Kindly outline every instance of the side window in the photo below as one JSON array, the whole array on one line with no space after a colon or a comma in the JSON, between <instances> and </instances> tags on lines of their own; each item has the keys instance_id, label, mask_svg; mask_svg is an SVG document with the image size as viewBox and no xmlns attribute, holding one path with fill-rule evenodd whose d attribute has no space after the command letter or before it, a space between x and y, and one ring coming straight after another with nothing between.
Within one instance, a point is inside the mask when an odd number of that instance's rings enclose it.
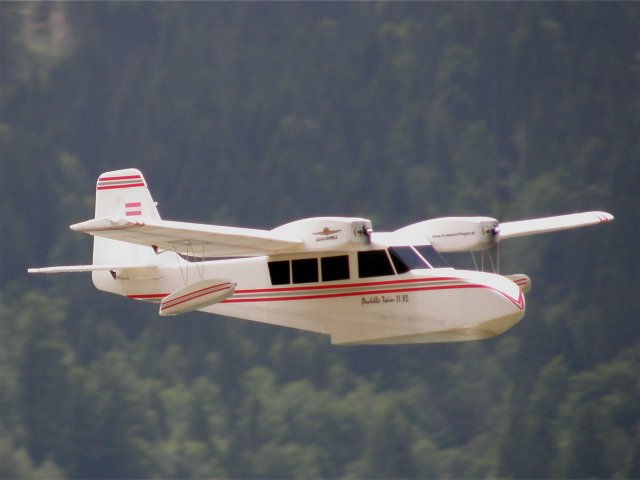
<instances>
[{"instance_id":1,"label":"side window","mask_svg":"<svg viewBox=\"0 0 640 480\"><path fill-rule=\"evenodd\" d=\"M268 262L268 269L272 285L281 285L319 282L320 275L318 258L277 261ZM350 278L349 258L348 255L339 255L341 256L325 257L320 259L320 265L322 269L322 281L328 281L345 280Z\"/></svg>"},{"instance_id":2,"label":"side window","mask_svg":"<svg viewBox=\"0 0 640 480\"><path fill-rule=\"evenodd\" d=\"M364 278L380 276L394 275L394 271L387 255L386 250L373 250L371 251L364 251L358 252L358 272L360 278Z\"/></svg>"},{"instance_id":3,"label":"side window","mask_svg":"<svg viewBox=\"0 0 640 480\"><path fill-rule=\"evenodd\" d=\"M429 265L409 246L404 246L402 247L393 247L389 248L389 252L397 273L402 274L414 269L422 269L429 268Z\"/></svg>"},{"instance_id":4,"label":"side window","mask_svg":"<svg viewBox=\"0 0 640 480\"><path fill-rule=\"evenodd\" d=\"M292 261L292 276L294 284L301 283L318 282L319 277L318 266L318 258L312 258L310 259L301 259Z\"/></svg>"},{"instance_id":5,"label":"side window","mask_svg":"<svg viewBox=\"0 0 640 480\"><path fill-rule=\"evenodd\" d=\"M326 257L321 258L322 281L327 281L344 280L350 278L349 265L349 259L347 255L340 256Z\"/></svg>"},{"instance_id":6,"label":"side window","mask_svg":"<svg viewBox=\"0 0 640 480\"><path fill-rule=\"evenodd\" d=\"M289 263L291 263L288 260L284 261L278 261L268 262L268 267L272 285L282 285L290 283L290 278Z\"/></svg>"}]
</instances>

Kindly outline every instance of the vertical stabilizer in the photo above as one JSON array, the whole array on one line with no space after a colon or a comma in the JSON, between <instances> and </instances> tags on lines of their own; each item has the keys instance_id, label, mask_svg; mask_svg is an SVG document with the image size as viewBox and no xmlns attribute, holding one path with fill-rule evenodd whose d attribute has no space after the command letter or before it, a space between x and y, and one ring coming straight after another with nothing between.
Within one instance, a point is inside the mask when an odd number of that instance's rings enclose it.
<instances>
[{"instance_id":1,"label":"vertical stabilizer","mask_svg":"<svg viewBox=\"0 0 640 480\"><path fill-rule=\"evenodd\" d=\"M160 218L156 205L152 198L142 173L136 169L130 168L121 170L112 171L101 174L97 182L96 193L95 218L114 217L121 217L133 220L156 220ZM146 264L155 263L154 259L155 255L152 249L106 238L94 237L93 264Z\"/></svg>"},{"instance_id":2,"label":"vertical stabilizer","mask_svg":"<svg viewBox=\"0 0 640 480\"><path fill-rule=\"evenodd\" d=\"M145 180L141 172L136 169L131 168L103 173L98 179L96 189L96 202L95 217L99 218L111 216L140 217L151 219L160 219L159 213L149 191Z\"/></svg>"}]
</instances>

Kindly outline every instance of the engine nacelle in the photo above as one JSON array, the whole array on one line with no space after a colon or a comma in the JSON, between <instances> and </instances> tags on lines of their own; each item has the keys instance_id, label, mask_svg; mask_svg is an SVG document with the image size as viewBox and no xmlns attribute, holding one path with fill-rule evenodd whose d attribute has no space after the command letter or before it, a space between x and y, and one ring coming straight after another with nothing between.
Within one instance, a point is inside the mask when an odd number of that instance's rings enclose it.
<instances>
[{"instance_id":1,"label":"engine nacelle","mask_svg":"<svg viewBox=\"0 0 640 480\"><path fill-rule=\"evenodd\" d=\"M369 236L372 230L372 225L370 220L362 218L344 217L316 217L301 220L286 224L276 228L272 231L296 235L303 239L305 250L355 250L370 242Z\"/></svg>"},{"instance_id":2,"label":"engine nacelle","mask_svg":"<svg viewBox=\"0 0 640 480\"><path fill-rule=\"evenodd\" d=\"M484 250L490 248L499 241L496 233L499 222L495 219L488 217L446 217L421 222L405 227L395 232L414 237L421 237L425 239L439 252L459 252Z\"/></svg>"}]
</instances>

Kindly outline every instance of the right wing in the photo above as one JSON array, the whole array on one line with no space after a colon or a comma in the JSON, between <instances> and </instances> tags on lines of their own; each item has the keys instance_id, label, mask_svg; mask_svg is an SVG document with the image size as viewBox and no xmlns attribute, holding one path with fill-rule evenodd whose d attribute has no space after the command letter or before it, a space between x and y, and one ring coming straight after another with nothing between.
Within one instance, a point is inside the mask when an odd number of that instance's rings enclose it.
<instances>
[{"instance_id":1,"label":"right wing","mask_svg":"<svg viewBox=\"0 0 640 480\"><path fill-rule=\"evenodd\" d=\"M142 219L134 220L118 217L106 217L71 225L72 230L97 236L151 247L158 251L171 251L187 255L203 257L250 256L266 255L291 251L295 251L304 246L303 240L297 236L272 231L171 221Z\"/></svg>"}]
</instances>

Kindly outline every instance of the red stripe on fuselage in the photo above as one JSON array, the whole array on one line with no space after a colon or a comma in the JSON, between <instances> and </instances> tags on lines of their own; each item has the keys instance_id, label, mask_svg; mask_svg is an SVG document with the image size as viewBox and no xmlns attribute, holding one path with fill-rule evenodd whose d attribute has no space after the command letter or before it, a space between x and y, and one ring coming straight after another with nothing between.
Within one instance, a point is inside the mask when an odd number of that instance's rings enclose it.
<instances>
[{"instance_id":1,"label":"red stripe on fuselage","mask_svg":"<svg viewBox=\"0 0 640 480\"><path fill-rule=\"evenodd\" d=\"M410 284L421 282L448 281L463 281L462 279L451 277L438 277L440 278L414 279L348 284L277 288L261 289L237 290L235 295L220 303L248 303L305 300L321 299L394 293L405 293L421 291L440 290L467 289L475 288L488 289L498 292L513 303L520 310L524 309L524 297L520 290L518 300L501 291L487 285L462 283L455 285L434 285L418 287L411 287ZM353 287L370 287L387 285L391 288L383 289L361 290L344 292L312 294L304 295L245 298L234 298L244 294L267 293L292 293L297 291L302 292L315 290L342 289ZM148 300L160 300L169 294L148 294L144 295L128 295L128 298Z\"/></svg>"},{"instance_id":2,"label":"red stripe on fuselage","mask_svg":"<svg viewBox=\"0 0 640 480\"><path fill-rule=\"evenodd\" d=\"M287 292L330 289L355 288L360 287L369 287L387 285L394 285L441 281L461 281L461 279L453 277L435 277L433 278L405 279L401 280L386 281L338 284L334 285L322 285L308 286L290 287L272 288L258 289L236 290L236 294L269 293Z\"/></svg>"},{"instance_id":3,"label":"red stripe on fuselage","mask_svg":"<svg viewBox=\"0 0 640 480\"><path fill-rule=\"evenodd\" d=\"M524 297L522 291L519 292L519 296L517 300L501 291L497 290L494 290L501 294L506 298L512 302L519 310L523 310L525 305L524 304Z\"/></svg>"},{"instance_id":4,"label":"red stripe on fuselage","mask_svg":"<svg viewBox=\"0 0 640 480\"><path fill-rule=\"evenodd\" d=\"M127 297L132 299L147 300L161 300L165 297L169 295L170 294L129 294L131 295L127 295Z\"/></svg>"},{"instance_id":5,"label":"red stripe on fuselage","mask_svg":"<svg viewBox=\"0 0 640 480\"><path fill-rule=\"evenodd\" d=\"M237 303L260 302L283 301L321 299L355 296L363 296L379 294L398 293L404 293L420 291L451 289L484 288L490 288L481 285L469 284L464 284L460 285L437 286L404 288L397 288L376 290L332 293L312 295L305 295L285 297L276 297L240 298L236 299L232 297L221 303Z\"/></svg>"}]
</instances>

